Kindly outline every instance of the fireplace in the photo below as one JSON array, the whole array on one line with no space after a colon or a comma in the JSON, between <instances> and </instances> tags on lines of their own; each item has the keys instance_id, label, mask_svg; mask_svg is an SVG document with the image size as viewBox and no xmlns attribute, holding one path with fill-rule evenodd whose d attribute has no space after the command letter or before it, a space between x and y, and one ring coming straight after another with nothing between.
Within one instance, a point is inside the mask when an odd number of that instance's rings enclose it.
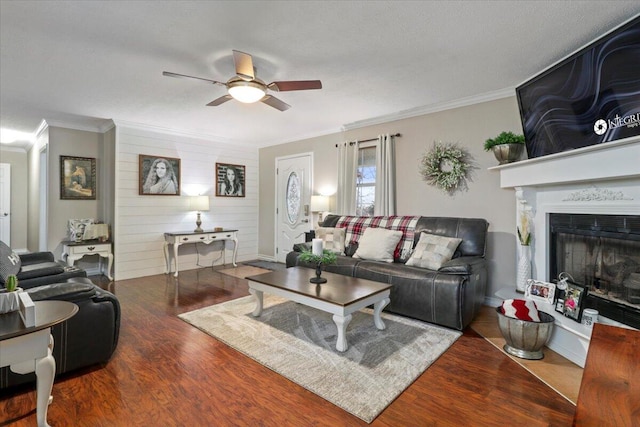
<instances>
[{"instance_id":1,"label":"fireplace","mask_svg":"<svg viewBox=\"0 0 640 427\"><path fill-rule=\"evenodd\" d=\"M571 269L576 282L583 281L591 287L587 305L600 311L600 322L627 327L637 321L638 305L632 293L629 301L626 297L625 279L632 292L637 272L626 271L640 258L638 254L638 218L640 211L640 137L597 145L499 166L490 169L500 172L500 187L515 189L514 229L521 212L528 212L532 219L533 240L531 246L533 279L548 281L557 278L559 272ZM553 311L557 324L547 346L580 366L584 366L590 338L590 330L577 322ZM620 288L615 268L625 277ZM516 264L518 256L514 254L512 262ZM569 247L571 255L565 253Z\"/></svg>"},{"instance_id":2,"label":"fireplace","mask_svg":"<svg viewBox=\"0 0 640 427\"><path fill-rule=\"evenodd\" d=\"M561 272L568 273L575 283L587 286L589 292L585 308L595 308L605 317L636 328L640 328L640 216L626 215L602 215L559 213L550 213L548 219L550 276L548 280L556 279Z\"/></svg>"}]
</instances>

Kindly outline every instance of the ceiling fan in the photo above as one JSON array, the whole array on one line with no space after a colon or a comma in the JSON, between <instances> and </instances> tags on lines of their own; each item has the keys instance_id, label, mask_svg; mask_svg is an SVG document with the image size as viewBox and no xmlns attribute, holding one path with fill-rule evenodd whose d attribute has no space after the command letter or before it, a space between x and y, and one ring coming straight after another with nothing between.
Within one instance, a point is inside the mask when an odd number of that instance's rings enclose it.
<instances>
[{"instance_id":1,"label":"ceiling fan","mask_svg":"<svg viewBox=\"0 0 640 427\"><path fill-rule=\"evenodd\" d=\"M281 100L267 93L269 90L281 92L302 90L321 89L323 84L318 80L278 81L267 84L263 81L255 76L255 69L253 65L252 56L243 52L233 50L233 56L236 72L236 76L232 77L225 83L214 80L186 75L165 71L161 74L171 77L195 79L210 83L224 86L227 88L228 94L222 96L205 105L210 106L218 106L232 99L245 103L254 103L259 101L279 110L284 111L291 107Z\"/></svg>"}]
</instances>

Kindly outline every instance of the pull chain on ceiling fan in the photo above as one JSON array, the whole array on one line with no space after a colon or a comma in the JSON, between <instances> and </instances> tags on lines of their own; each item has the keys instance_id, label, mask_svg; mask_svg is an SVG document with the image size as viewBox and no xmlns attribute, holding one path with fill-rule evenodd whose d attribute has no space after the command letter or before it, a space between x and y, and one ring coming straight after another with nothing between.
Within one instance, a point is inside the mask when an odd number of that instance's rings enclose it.
<instances>
[{"instance_id":1,"label":"pull chain on ceiling fan","mask_svg":"<svg viewBox=\"0 0 640 427\"><path fill-rule=\"evenodd\" d=\"M290 105L267 93L270 90L279 92L304 90L321 89L323 84L319 80L278 81L267 84L263 81L255 76L255 71L251 55L239 51L233 50L233 55L236 73L236 76L232 77L225 83L215 80L197 77L165 71L162 72L164 76L193 79L204 81L213 84L224 86L227 88L228 94L222 96L205 105L210 106L218 106L232 99L245 103L254 103L259 101L281 111L289 109Z\"/></svg>"}]
</instances>

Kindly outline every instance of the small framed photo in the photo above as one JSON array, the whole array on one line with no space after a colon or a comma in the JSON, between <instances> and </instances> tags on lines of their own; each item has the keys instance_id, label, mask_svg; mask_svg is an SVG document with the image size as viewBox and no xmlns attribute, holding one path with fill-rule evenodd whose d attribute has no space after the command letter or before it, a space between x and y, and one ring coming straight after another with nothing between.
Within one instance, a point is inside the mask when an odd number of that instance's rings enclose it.
<instances>
[{"instance_id":1,"label":"small framed photo","mask_svg":"<svg viewBox=\"0 0 640 427\"><path fill-rule=\"evenodd\" d=\"M96 200L96 158L91 158L64 156L60 156L60 200Z\"/></svg>"},{"instance_id":2,"label":"small framed photo","mask_svg":"<svg viewBox=\"0 0 640 427\"><path fill-rule=\"evenodd\" d=\"M567 283L567 288L565 292L565 296L563 308L563 315L572 319L580 323L584 304L588 291L588 287L569 281Z\"/></svg>"},{"instance_id":3,"label":"small framed photo","mask_svg":"<svg viewBox=\"0 0 640 427\"><path fill-rule=\"evenodd\" d=\"M525 289L525 298L533 300L537 302L542 302L550 304L554 304L555 291L556 285L553 283L531 280L529 280Z\"/></svg>"},{"instance_id":4,"label":"small framed photo","mask_svg":"<svg viewBox=\"0 0 640 427\"><path fill-rule=\"evenodd\" d=\"M161 157L139 154L139 195L180 195L180 158Z\"/></svg>"},{"instance_id":5,"label":"small framed photo","mask_svg":"<svg viewBox=\"0 0 640 427\"><path fill-rule=\"evenodd\" d=\"M245 166L239 165L216 163L216 196L223 197L245 197Z\"/></svg>"}]
</instances>

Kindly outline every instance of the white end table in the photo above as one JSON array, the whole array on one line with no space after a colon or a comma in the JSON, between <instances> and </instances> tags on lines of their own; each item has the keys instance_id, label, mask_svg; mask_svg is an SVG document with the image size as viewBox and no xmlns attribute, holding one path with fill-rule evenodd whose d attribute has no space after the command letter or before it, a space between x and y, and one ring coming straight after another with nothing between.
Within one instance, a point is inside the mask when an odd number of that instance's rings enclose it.
<instances>
[{"instance_id":1,"label":"white end table","mask_svg":"<svg viewBox=\"0 0 640 427\"><path fill-rule=\"evenodd\" d=\"M75 262L85 256L94 255L99 255L99 269L102 273L102 258L107 258L108 260L107 268L105 274L109 280L113 280L111 273L111 269L113 262L112 246L110 241L102 242L96 240L94 241L83 241L79 242L69 241L63 241L63 250L62 257L66 262L68 266L73 266Z\"/></svg>"},{"instance_id":2,"label":"white end table","mask_svg":"<svg viewBox=\"0 0 640 427\"><path fill-rule=\"evenodd\" d=\"M35 306L35 326L25 327L18 311L0 315L0 367L10 366L11 371L20 374L35 372L37 379L37 405L36 412L38 427L49 427L47 420L47 409L52 400L51 393L54 380L56 365L52 354L54 343L51 334L51 327L68 319L77 313L78 307L75 303L64 301L36 301Z\"/></svg>"}]
</instances>

